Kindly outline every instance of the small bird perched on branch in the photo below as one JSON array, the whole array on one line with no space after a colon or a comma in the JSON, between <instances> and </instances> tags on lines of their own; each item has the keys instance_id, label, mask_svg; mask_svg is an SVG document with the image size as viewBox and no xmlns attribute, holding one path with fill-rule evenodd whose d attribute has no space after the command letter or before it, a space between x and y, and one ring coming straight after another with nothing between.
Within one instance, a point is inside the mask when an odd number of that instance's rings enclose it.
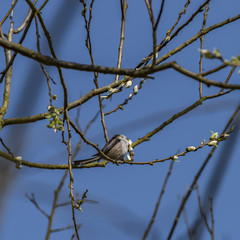
<instances>
[{"instance_id":1,"label":"small bird perched on branch","mask_svg":"<svg viewBox=\"0 0 240 240\"><path fill-rule=\"evenodd\" d=\"M129 147L129 140L126 136L122 135L114 135L111 140L105 144L101 151L105 154L105 155L114 160L122 160L128 151ZM96 154L92 156L94 157L87 159L79 160L75 160L74 163L76 165L84 165L90 163L92 163L98 161L102 158L104 158L98 153Z\"/></svg>"}]
</instances>

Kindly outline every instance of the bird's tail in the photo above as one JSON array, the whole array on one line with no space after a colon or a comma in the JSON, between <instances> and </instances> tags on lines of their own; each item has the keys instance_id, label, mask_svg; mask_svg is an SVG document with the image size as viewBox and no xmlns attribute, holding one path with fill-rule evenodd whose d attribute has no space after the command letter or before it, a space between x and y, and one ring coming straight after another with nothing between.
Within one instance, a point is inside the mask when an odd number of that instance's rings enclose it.
<instances>
[{"instance_id":1,"label":"bird's tail","mask_svg":"<svg viewBox=\"0 0 240 240\"><path fill-rule=\"evenodd\" d=\"M83 165L95 162L100 160L100 158L101 157L97 156L92 158L81 160L76 160L72 162L76 165Z\"/></svg>"}]
</instances>

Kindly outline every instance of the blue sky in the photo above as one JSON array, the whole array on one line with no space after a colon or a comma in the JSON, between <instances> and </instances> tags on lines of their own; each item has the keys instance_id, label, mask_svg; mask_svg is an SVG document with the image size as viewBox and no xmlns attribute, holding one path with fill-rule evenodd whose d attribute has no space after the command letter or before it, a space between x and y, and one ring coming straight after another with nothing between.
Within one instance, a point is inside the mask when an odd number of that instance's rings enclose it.
<instances>
[{"instance_id":1,"label":"blue sky","mask_svg":"<svg viewBox=\"0 0 240 240\"><path fill-rule=\"evenodd\" d=\"M81 194L88 188L88 199L97 200L98 204L85 203L82 207L83 213L77 212L77 222L83 224L79 232L81 239L140 239L150 219L170 163L166 162L151 166L109 165L105 168L81 169L74 170L74 192ZM124 106L124 111L118 111L106 118L109 136L120 133L135 141L168 119L174 114L194 103L198 98L198 82L171 70L165 70L153 75L155 80L148 79L134 99ZM14 165L9 163L6 180L8 188L1 196L3 201L1 218L0 239L43 239L46 232L47 220L24 195L33 192L40 206L48 212L51 210L53 194L63 174L60 170L41 170L24 167L20 170L15 169ZM207 100L204 104L174 122L152 137L151 141L145 142L134 149L136 161L148 161L167 157L191 145L198 146L202 140L210 137L210 130L221 132L228 120L239 103L239 92L235 91L230 94L219 98ZM51 0L41 12L53 40L58 59L90 64L90 60L85 44L86 33L81 12L82 8L79 1L57 1ZM67 163L67 149L61 142L61 132L55 133L50 129L46 128L47 120L25 125L6 126L0 134L17 157L19 154L24 160L43 163ZM6 118L28 116L46 112L49 101L46 81L38 63L18 55L13 71L10 105ZM211 149L206 147L198 151L179 158L179 162L174 164L173 172L168 183L160 208L149 239L166 239L180 203L179 196L182 197ZM240 163L239 162L239 136L231 155L225 160L230 162L226 167L219 190L213 201L216 239L235 239L239 236L238 223L240 195L238 189ZM121 14L119 1L105 1L94 2L91 35L94 59L96 64L115 67L117 63L117 56L120 32ZM122 67L133 68L152 51L152 38L150 21L144 1L129 1L128 5ZM239 55L239 20L212 32L204 38L204 48L209 49L218 48L226 59ZM69 103L76 100L94 88L93 74L64 69L63 73L69 92ZM240 3L236 0L226 1L211 1L207 22L207 27L239 14ZM164 38L167 30L173 25L186 2L170 0L166 2L157 33L158 42ZM198 71L200 41L197 41L169 59L192 71ZM190 38L200 30L203 17L200 13L169 45L160 52L161 56ZM203 198L204 193L224 151L225 141L218 148L199 181L200 190ZM95 114L98 107L98 100L96 96L81 107L79 123L83 129ZM59 228L72 224L71 207L64 207L57 210L52 228ZM100 117L91 126L86 137L103 147L104 140ZM63 94L56 68L46 67L49 73L58 84L52 86L52 92L58 96L58 100L53 103L60 108L63 103ZM133 90L129 88L113 96L112 101L104 100L105 112L114 108L125 100ZM197 195L194 190L186 206L189 222L192 223L198 210ZM26 2L19 2L14 13L14 23L17 28L28 10ZM36 50L35 26L33 23L23 46ZM186 228L182 216L172 239L184 239ZM227 68L208 77L213 80L224 82L231 68ZM187 12L180 21L180 25L194 12L203 1L192 1ZM76 159L88 157L95 153L94 149L84 144ZM99 74L99 85L103 86L112 82L115 76ZM61 233L54 233L50 239L69 239L73 231L66 231ZM61 193L59 203L69 200L68 179ZM203 68L207 70L219 65L220 61L204 59ZM40 31L42 52L49 56L49 51L42 31ZM218 88L204 86L204 96L219 92ZM4 16L10 5L6 0L1 5L0 20ZM239 84L239 76L236 72L231 79L231 83ZM73 132L73 148L80 138ZM202 239L211 239L205 229ZM74 119L77 111L72 110L69 115ZM159 9L159 3L154 1L154 9ZM19 36L14 36L13 42L19 41ZM1 47L1 62L3 62L3 51ZM139 83L139 79L135 79L133 86ZM1 84L0 92L2 95L3 87ZM2 28L6 33L7 25Z\"/></svg>"}]
</instances>

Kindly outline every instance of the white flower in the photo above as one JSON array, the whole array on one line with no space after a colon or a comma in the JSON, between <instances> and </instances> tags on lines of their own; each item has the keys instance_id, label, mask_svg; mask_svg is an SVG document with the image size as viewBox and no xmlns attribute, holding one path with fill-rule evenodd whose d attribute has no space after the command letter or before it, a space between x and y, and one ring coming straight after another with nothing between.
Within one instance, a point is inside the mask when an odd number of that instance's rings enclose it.
<instances>
[{"instance_id":1,"label":"white flower","mask_svg":"<svg viewBox=\"0 0 240 240\"><path fill-rule=\"evenodd\" d=\"M129 98L132 98L132 94L133 93L129 94Z\"/></svg>"},{"instance_id":2,"label":"white flower","mask_svg":"<svg viewBox=\"0 0 240 240\"><path fill-rule=\"evenodd\" d=\"M133 83L132 80L130 80L126 82L125 87L128 88L131 86L132 86Z\"/></svg>"},{"instance_id":3,"label":"white flower","mask_svg":"<svg viewBox=\"0 0 240 240\"><path fill-rule=\"evenodd\" d=\"M133 89L133 92L136 93L138 92L138 85L135 85Z\"/></svg>"},{"instance_id":4,"label":"white flower","mask_svg":"<svg viewBox=\"0 0 240 240\"><path fill-rule=\"evenodd\" d=\"M194 146L188 146L186 149L186 151L195 151L196 149L196 147Z\"/></svg>"}]
</instances>

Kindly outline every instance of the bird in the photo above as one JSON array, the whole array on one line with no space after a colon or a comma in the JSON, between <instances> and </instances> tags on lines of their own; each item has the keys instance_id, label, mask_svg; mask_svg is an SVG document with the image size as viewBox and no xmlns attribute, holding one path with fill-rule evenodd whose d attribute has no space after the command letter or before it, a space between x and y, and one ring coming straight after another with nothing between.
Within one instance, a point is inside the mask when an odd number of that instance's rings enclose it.
<instances>
[{"instance_id":1,"label":"bird","mask_svg":"<svg viewBox=\"0 0 240 240\"><path fill-rule=\"evenodd\" d=\"M105 155L114 160L122 160L128 151L130 142L129 143L130 140L125 136L121 134L117 134L110 139L101 150ZM72 162L76 165L83 165L99 161L103 158L104 159L99 153L97 153L91 158L80 160L76 160Z\"/></svg>"}]
</instances>

